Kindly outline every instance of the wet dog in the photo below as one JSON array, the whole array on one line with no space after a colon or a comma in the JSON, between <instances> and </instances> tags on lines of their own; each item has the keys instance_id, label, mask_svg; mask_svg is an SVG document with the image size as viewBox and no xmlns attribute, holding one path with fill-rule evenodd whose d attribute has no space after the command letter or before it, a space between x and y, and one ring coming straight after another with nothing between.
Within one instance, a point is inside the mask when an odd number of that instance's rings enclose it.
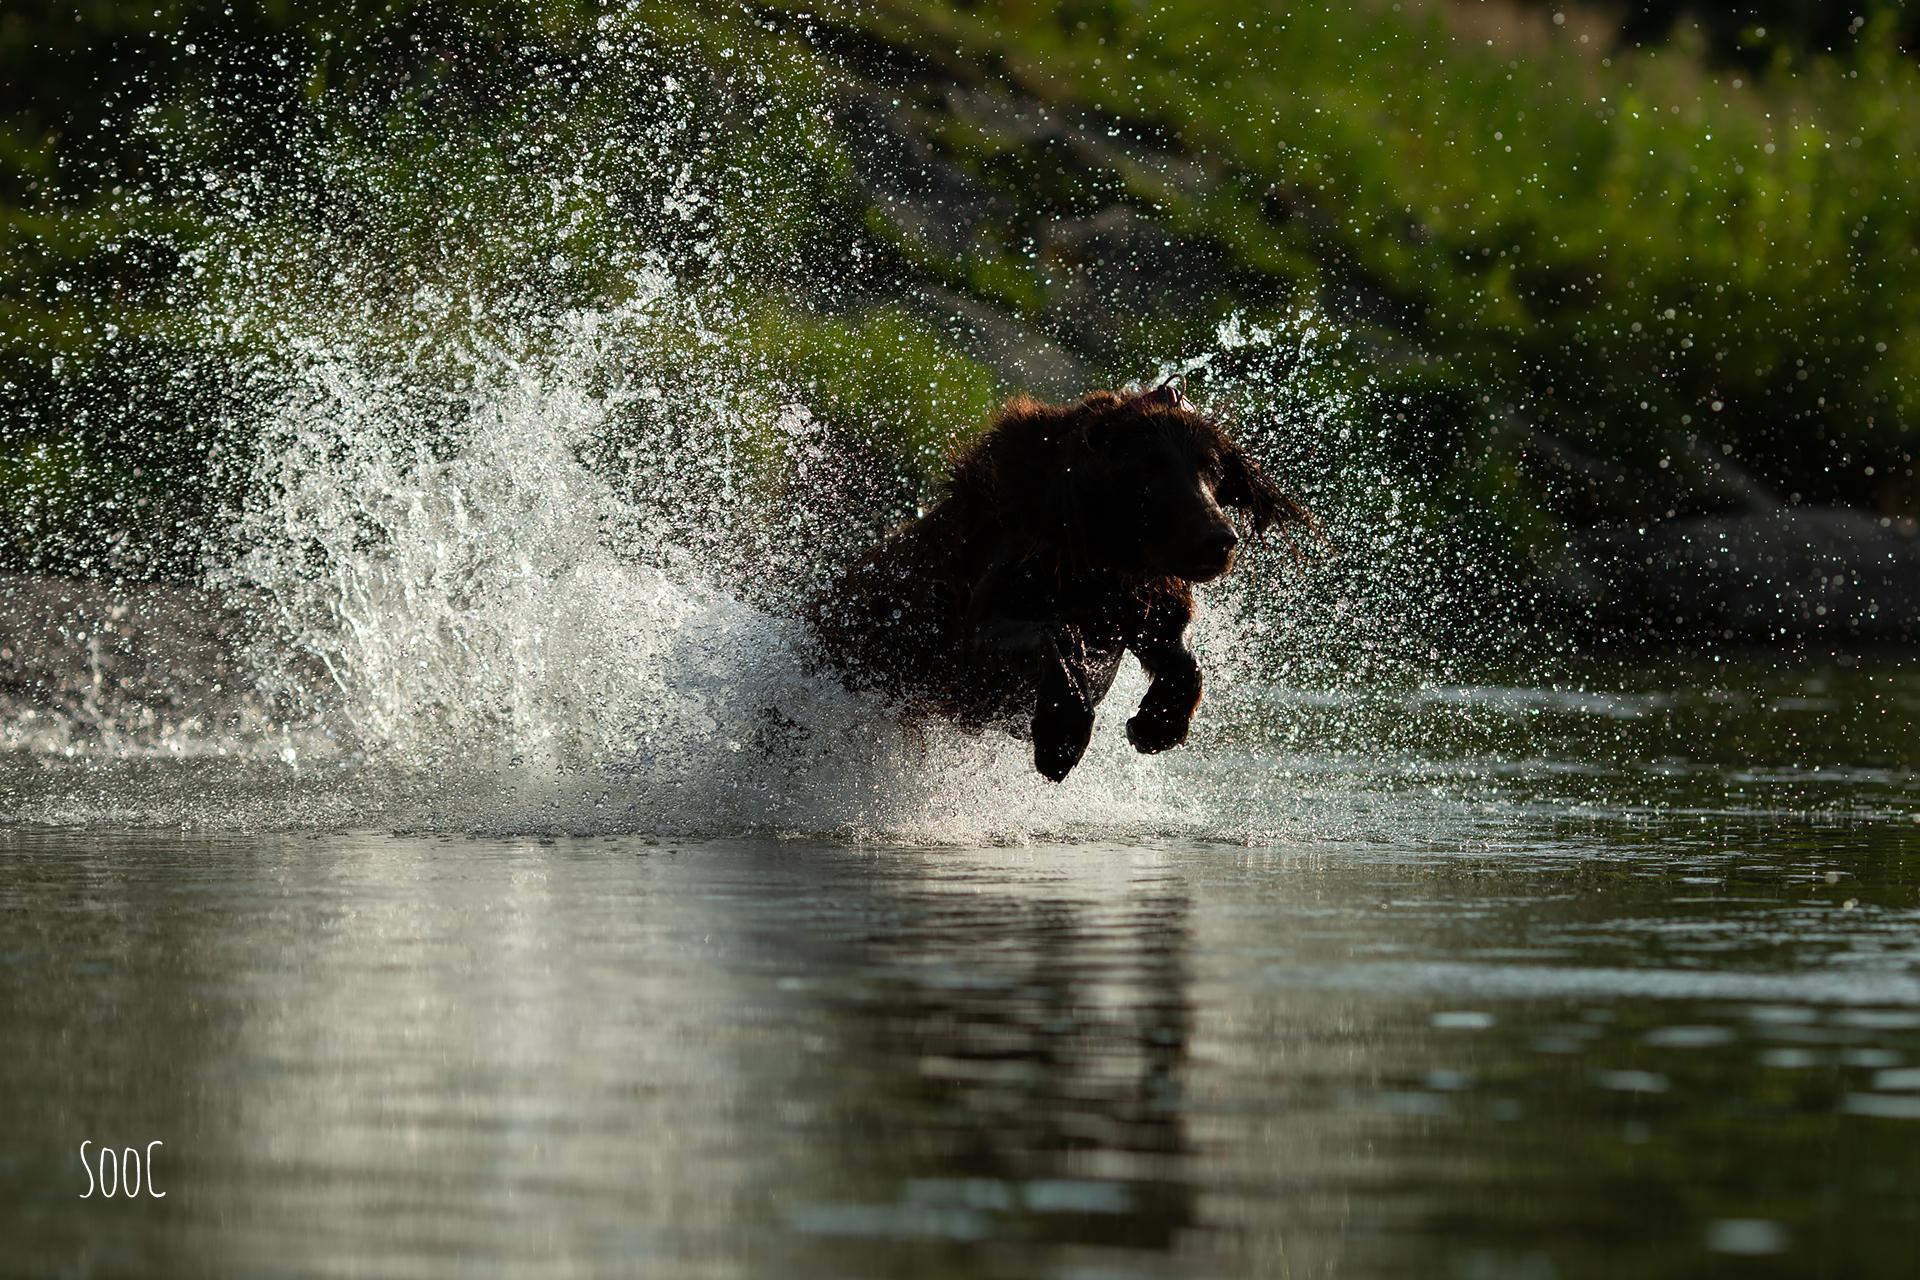
<instances>
[{"instance_id":1,"label":"wet dog","mask_svg":"<svg viewBox=\"0 0 1920 1280\"><path fill-rule=\"evenodd\" d=\"M1225 509L1242 511L1252 536L1309 524L1305 511L1281 492L1228 436L1171 382L1136 396L1097 391L1065 406L1015 398L956 460L945 499L877 544L808 607L808 620L827 660L853 689L876 689L920 712L936 712L974 731L998 724L1031 735L1036 769L1051 781L1065 778L1090 742L1096 707L1108 692L1125 652L1132 650L1150 676L1150 686L1126 730L1133 746L1147 754L1184 744L1203 689L1200 668L1184 637L1193 615L1193 588L1232 569L1242 538Z\"/></svg>"}]
</instances>

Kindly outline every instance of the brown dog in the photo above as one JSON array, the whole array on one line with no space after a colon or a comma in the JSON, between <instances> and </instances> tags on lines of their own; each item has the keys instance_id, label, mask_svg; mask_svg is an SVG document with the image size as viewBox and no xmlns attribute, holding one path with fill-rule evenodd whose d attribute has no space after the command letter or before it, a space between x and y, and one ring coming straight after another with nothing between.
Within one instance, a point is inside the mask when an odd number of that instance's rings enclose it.
<instances>
[{"instance_id":1,"label":"brown dog","mask_svg":"<svg viewBox=\"0 0 1920 1280\"><path fill-rule=\"evenodd\" d=\"M1203 686L1198 663L1183 639L1193 612L1192 584L1217 578L1233 567L1239 536L1222 507L1244 510L1253 533L1308 523L1308 516L1170 381L1153 392L1129 396L1099 391L1065 406L1015 398L956 462L946 498L886 538L810 605L809 619L827 659L853 688L872 688L975 729L995 724L1030 730L1038 772L1059 782L1080 759L1090 740L1095 708L1110 688L1125 651L1133 650L1152 681L1126 732L1139 752L1159 752L1184 743Z\"/></svg>"}]
</instances>

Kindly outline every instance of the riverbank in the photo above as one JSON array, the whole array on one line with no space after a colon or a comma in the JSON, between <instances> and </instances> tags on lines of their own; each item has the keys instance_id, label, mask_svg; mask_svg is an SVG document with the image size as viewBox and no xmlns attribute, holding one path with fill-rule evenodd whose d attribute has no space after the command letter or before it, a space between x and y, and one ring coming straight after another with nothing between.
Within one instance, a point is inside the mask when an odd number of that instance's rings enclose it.
<instances>
[{"instance_id":1,"label":"riverbank","mask_svg":"<svg viewBox=\"0 0 1920 1280\"><path fill-rule=\"evenodd\" d=\"M1504 7L1493 29L1439 4L1289 11L1227 5L1207 20L1098 4L1058 13L1021 6L643 4L593 23L568 3L499 2L411 12L406 40L374 23L341 40L324 15L255 14L242 33L189 3L154 19L104 18L93 45L61 25L59 56L105 86L113 112L67 102L29 23L6 45L39 95L16 131L26 166L4 218L10 267L0 408L0 560L24 570L192 573L226 462L253 447L280 335L237 320L219 292L286 277L280 306L299 315L357 291L394 324L394 359L450 340L449 314L506 326L618 303L655 266L723 290L738 364L765 371L766 391L805 404L905 513L937 483L940 448L1010 392L1065 396L1189 361L1232 377L1214 339L1222 324L1315 332L1311 378L1341 389L1350 410L1335 422L1290 424L1295 447L1335 468L1363 448L1438 517L1468 530L1503 579L1565 611L1643 626L1643 597L1675 597L1660 615L1692 618L1696 590L1729 592L1701 633L1765 635L1840 611L1879 635L1905 592L1877 578L1919 509L1911 431L1920 240L1909 158L1920 146L1920 77L1888 21L1865 22L1832 52L1776 48L1761 70L1679 43L1628 44L1598 14ZM1736 589L1693 558L1725 534L1740 562L1787 565L1789 607L1744 609L1772 587L1742 564ZM1872 581L1853 604L1806 587L1815 572Z\"/></svg>"}]
</instances>

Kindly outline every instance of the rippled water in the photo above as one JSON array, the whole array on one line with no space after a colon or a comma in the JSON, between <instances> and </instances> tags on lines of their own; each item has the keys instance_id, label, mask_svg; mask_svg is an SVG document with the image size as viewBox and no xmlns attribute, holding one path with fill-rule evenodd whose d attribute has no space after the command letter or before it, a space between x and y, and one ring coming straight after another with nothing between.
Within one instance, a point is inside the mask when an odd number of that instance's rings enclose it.
<instances>
[{"instance_id":1,"label":"rippled water","mask_svg":"<svg viewBox=\"0 0 1920 1280\"><path fill-rule=\"evenodd\" d=\"M13 1266L30 1273L866 1275L1910 1275L1920 1225L1920 809L1900 710L1913 678L1885 665L1653 689L1625 674L1582 695L1487 687L1435 695L1446 706L1496 707L1537 744L1528 759L1459 753L1366 762L1335 753L1258 776L1263 818L1158 832L1124 815L1103 832L1088 806L1005 843L823 840L798 832L506 836L336 828L317 833L103 828L86 812L0 834L0 1092L8 1099L0 1219ZM31 765L13 760L5 786L51 811L90 785L103 806L117 785L146 806L237 788L245 767L220 761ZM164 1200L87 1200L80 1143L145 1146Z\"/></svg>"}]
</instances>

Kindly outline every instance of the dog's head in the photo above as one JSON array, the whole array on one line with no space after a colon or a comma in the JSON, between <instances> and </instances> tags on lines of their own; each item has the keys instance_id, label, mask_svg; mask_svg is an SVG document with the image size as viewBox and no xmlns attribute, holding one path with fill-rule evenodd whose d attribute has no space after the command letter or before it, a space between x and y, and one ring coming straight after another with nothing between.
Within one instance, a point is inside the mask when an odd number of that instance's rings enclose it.
<instances>
[{"instance_id":1,"label":"dog's head","mask_svg":"<svg viewBox=\"0 0 1920 1280\"><path fill-rule=\"evenodd\" d=\"M1227 510L1239 510L1254 538L1271 528L1310 524L1308 514L1280 490L1214 420L1197 409L1171 381L1152 391L1131 396L1099 391L1064 406L1017 398L957 460L952 489L990 507L1002 523L1059 552L1069 563L1143 578L1172 577L1202 583L1230 570L1242 539Z\"/></svg>"},{"instance_id":2,"label":"dog's head","mask_svg":"<svg viewBox=\"0 0 1920 1280\"><path fill-rule=\"evenodd\" d=\"M1227 511L1239 510L1254 538L1279 525L1304 524L1308 518L1225 432L1191 403L1177 384L1170 382L1153 391L1134 396L1094 395L1072 407L1082 411L1081 429L1070 434L1064 460L1063 504L1075 548L1089 565L1145 576L1170 576L1201 583L1223 575L1233 566L1242 537Z\"/></svg>"}]
</instances>

